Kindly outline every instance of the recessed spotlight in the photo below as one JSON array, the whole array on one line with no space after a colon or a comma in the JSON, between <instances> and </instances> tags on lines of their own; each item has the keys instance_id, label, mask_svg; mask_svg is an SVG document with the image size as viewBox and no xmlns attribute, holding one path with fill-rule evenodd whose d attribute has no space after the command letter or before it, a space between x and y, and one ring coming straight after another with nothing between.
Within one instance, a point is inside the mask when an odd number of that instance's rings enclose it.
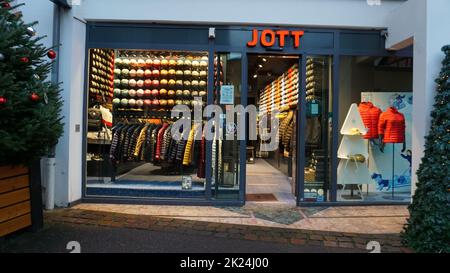
<instances>
[{"instance_id":1,"label":"recessed spotlight","mask_svg":"<svg viewBox=\"0 0 450 273\"><path fill-rule=\"evenodd\" d=\"M266 58L262 58L263 62L266 62L268 60Z\"/></svg>"},{"instance_id":2,"label":"recessed spotlight","mask_svg":"<svg viewBox=\"0 0 450 273\"><path fill-rule=\"evenodd\" d=\"M264 66L262 64L258 64L259 68L262 68Z\"/></svg>"},{"instance_id":3,"label":"recessed spotlight","mask_svg":"<svg viewBox=\"0 0 450 273\"><path fill-rule=\"evenodd\" d=\"M254 73L253 78L257 78L258 76L259 75L255 74Z\"/></svg>"}]
</instances>

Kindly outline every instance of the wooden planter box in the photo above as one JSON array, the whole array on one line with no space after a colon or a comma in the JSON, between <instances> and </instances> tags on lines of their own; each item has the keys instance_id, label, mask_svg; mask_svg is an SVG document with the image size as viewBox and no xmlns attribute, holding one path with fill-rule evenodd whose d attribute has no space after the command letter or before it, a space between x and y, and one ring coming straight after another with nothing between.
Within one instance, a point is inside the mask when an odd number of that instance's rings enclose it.
<instances>
[{"instance_id":1,"label":"wooden planter box","mask_svg":"<svg viewBox=\"0 0 450 273\"><path fill-rule=\"evenodd\" d=\"M43 223L42 214L42 198L41 193L39 163L35 163L31 168L20 166L0 166L0 237L31 226L35 230L41 228Z\"/></svg>"}]
</instances>

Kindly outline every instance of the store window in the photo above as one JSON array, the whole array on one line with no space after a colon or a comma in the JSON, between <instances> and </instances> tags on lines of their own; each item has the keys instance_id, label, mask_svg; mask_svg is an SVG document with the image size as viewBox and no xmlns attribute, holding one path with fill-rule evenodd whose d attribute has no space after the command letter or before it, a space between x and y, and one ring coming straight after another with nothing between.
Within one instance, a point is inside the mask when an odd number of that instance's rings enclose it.
<instances>
[{"instance_id":1,"label":"store window","mask_svg":"<svg viewBox=\"0 0 450 273\"><path fill-rule=\"evenodd\" d=\"M304 196L304 200L312 202L322 202L330 200L331 178L330 172L331 156L332 126L332 58L328 56L307 56L306 61L306 95L306 106L305 113L306 117L305 146Z\"/></svg>"},{"instance_id":2,"label":"store window","mask_svg":"<svg viewBox=\"0 0 450 273\"><path fill-rule=\"evenodd\" d=\"M340 60L339 126L339 138L337 180L338 187L337 196L337 201L356 201L387 202L392 201L409 202L411 194L411 149L412 73L412 58L390 57L342 56Z\"/></svg>"},{"instance_id":3,"label":"store window","mask_svg":"<svg viewBox=\"0 0 450 273\"><path fill-rule=\"evenodd\" d=\"M183 128L182 133L186 135L186 139L176 140L172 135L172 128L180 117L171 117L171 109L177 105L183 105L192 110L197 103L202 107L206 104L208 75L208 53L201 52L131 50L89 49L87 129L86 142L87 147L86 170L86 196L181 198L203 198L205 194L205 161L206 153L204 137L200 135L192 119L190 129Z\"/></svg>"}]
</instances>

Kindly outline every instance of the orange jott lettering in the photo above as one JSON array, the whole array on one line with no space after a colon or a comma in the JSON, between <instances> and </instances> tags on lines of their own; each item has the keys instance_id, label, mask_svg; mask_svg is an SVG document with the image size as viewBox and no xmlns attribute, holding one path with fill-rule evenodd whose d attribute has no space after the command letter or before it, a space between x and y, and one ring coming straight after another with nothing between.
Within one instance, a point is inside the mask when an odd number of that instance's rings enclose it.
<instances>
[{"instance_id":1,"label":"orange jott lettering","mask_svg":"<svg viewBox=\"0 0 450 273\"><path fill-rule=\"evenodd\" d=\"M255 47L257 45L258 39L258 31L257 29L253 29L252 34L252 40L247 43L247 46L250 47Z\"/></svg>"},{"instance_id":2,"label":"orange jott lettering","mask_svg":"<svg viewBox=\"0 0 450 273\"><path fill-rule=\"evenodd\" d=\"M289 31L285 30L280 30L276 31L276 33L279 39L279 45L280 47L284 47L285 45L285 37L289 35Z\"/></svg>"},{"instance_id":3,"label":"orange jott lettering","mask_svg":"<svg viewBox=\"0 0 450 273\"><path fill-rule=\"evenodd\" d=\"M294 48L298 48L300 44L300 36L301 38L304 34L304 31L291 31L291 35L294 39Z\"/></svg>"},{"instance_id":4,"label":"orange jott lettering","mask_svg":"<svg viewBox=\"0 0 450 273\"><path fill-rule=\"evenodd\" d=\"M274 31L266 29L267 30L263 30L261 34L261 45L263 45L265 47L270 47L274 45L275 41L275 35ZM268 36L270 36L270 40L268 42L267 37Z\"/></svg>"}]
</instances>

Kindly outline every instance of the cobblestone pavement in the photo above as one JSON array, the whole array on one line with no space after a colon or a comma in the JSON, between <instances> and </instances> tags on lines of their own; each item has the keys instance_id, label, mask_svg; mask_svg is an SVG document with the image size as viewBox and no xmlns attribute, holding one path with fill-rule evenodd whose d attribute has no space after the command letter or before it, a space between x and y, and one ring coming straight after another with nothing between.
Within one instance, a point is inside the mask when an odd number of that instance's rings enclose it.
<instances>
[{"instance_id":1,"label":"cobblestone pavement","mask_svg":"<svg viewBox=\"0 0 450 273\"><path fill-rule=\"evenodd\" d=\"M312 246L301 244L289 244L265 241L238 239L223 237L198 235L178 232L156 231L144 229L122 228L103 226L55 222L47 222L42 230L35 232L23 232L9 236L4 239L0 238L0 253L67 253L72 252L73 248L67 247L68 243L74 241L79 243L81 253L351 253L359 251L354 249L319 246ZM367 252L365 249L360 252Z\"/></svg>"},{"instance_id":2,"label":"cobblestone pavement","mask_svg":"<svg viewBox=\"0 0 450 273\"><path fill-rule=\"evenodd\" d=\"M146 215L207 222L259 226L327 231L369 234L388 234L401 232L408 216L407 206L352 206L330 207L296 207L288 204L263 202L247 202L246 206L240 207L183 206L122 205L106 204L81 204L72 208L77 209L121 213L139 215Z\"/></svg>"},{"instance_id":3,"label":"cobblestone pavement","mask_svg":"<svg viewBox=\"0 0 450 273\"><path fill-rule=\"evenodd\" d=\"M398 232L390 233L376 233L368 234L349 232L342 232L295 228L290 227L270 225L252 225L237 223L229 223L214 221L200 221L194 217L190 219L185 219L186 214L179 212L184 217L177 217L173 215L167 215L168 211L164 211L164 206L135 206L132 214L129 205L111 206L107 211L105 205L102 210L93 208L100 205L92 205L84 204L68 209L59 209L45 214L46 220L48 224L63 223L87 225L155 231L159 231L193 235L266 242L272 242L296 245L352 249L356 252L366 251L367 242L376 241L380 243L382 252L410 252L408 248L403 247ZM142 214L144 207L161 208L160 215ZM117 209L122 206L122 211L114 213L112 208ZM312 216L319 214L326 209L314 213L310 212ZM302 212L304 218L309 216ZM243 210L250 209L244 206ZM374 217L379 216L372 212ZM265 223L271 221L261 220ZM91 206L91 210L86 208ZM336 214L341 210L336 210Z\"/></svg>"}]
</instances>

